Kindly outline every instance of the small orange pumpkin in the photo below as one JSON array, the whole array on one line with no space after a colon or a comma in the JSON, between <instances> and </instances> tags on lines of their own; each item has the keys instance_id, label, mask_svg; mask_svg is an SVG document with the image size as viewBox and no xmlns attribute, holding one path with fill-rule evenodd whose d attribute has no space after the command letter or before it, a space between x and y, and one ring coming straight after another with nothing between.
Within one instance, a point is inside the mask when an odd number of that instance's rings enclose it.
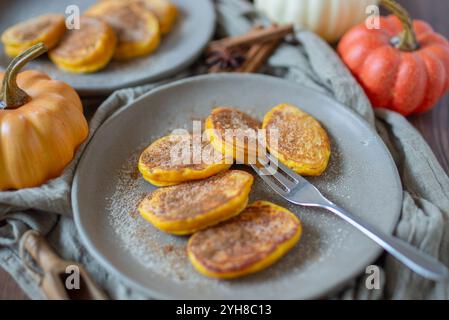
<instances>
[{"instance_id":1,"label":"small orange pumpkin","mask_svg":"<svg viewBox=\"0 0 449 320\"><path fill-rule=\"evenodd\" d=\"M83 109L80 99L75 90L64 82L52 80L48 75L37 71L26 71L18 73L26 63L47 51L44 44L40 43L25 51L12 61L5 72L0 72L0 79L2 86L0 97L0 190L18 189L38 186L50 179L59 176L68 163L73 159L76 148L88 137L88 125L83 113Z\"/></svg>"},{"instance_id":2,"label":"small orange pumpkin","mask_svg":"<svg viewBox=\"0 0 449 320\"><path fill-rule=\"evenodd\" d=\"M338 50L341 57L363 87L374 106L392 109L404 115L426 112L433 107L436 103L449 89L449 43L444 37L433 31L432 27L423 21L416 20L412 21L406 10L392 0L381 0L381 4L391 11L395 16L380 17L380 29L368 29L365 24L358 25L348 32L339 43Z\"/></svg>"}]
</instances>

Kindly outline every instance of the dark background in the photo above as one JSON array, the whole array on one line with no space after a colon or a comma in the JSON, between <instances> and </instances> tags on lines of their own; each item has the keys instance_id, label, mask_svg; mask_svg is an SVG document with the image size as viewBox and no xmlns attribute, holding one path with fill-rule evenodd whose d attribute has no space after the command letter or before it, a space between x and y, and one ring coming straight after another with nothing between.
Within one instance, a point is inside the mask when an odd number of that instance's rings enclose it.
<instances>
[{"instance_id":1,"label":"dark background","mask_svg":"<svg viewBox=\"0 0 449 320\"><path fill-rule=\"evenodd\" d=\"M435 109L425 115L415 116L409 119L413 124L422 134L431 147L443 168L449 175L449 95L445 95L440 101ZM449 11L449 0L397 0L406 7L415 19L422 19L430 23L436 31L442 34L449 39L449 20L446 15ZM26 296L9 275L0 268L0 299L24 299Z\"/></svg>"}]
</instances>

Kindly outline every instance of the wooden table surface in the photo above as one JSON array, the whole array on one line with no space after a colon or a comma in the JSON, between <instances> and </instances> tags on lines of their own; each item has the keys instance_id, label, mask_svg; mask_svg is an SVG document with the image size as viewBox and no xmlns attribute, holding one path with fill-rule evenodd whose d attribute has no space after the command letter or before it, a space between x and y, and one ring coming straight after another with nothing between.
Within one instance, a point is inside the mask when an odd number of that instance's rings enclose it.
<instances>
[{"instance_id":1,"label":"wooden table surface","mask_svg":"<svg viewBox=\"0 0 449 320\"><path fill-rule=\"evenodd\" d=\"M435 109L427 114L415 117L411 117L410 120L413 124L423 135L435 153L438 159L445 170L449 175L449 95L445 95L440 101ZM449 39L449 20L446 15L449 11L449 0L399 0L411 13L414 18L422 19L430 22L436 31L442 34ZM24 299L26 296L9 275L0 268L0 299Z\"/></svg>"}]
</instances>

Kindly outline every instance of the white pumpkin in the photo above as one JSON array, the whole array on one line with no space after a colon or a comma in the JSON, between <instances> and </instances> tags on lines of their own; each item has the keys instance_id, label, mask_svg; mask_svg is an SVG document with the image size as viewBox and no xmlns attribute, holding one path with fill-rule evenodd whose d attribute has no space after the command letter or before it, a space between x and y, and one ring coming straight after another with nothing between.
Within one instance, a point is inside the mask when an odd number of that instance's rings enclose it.
<instances>
[{"instance_id":1,"label":"white pumpkin","mask_svg":"<svg viewBox=\"0 0 449 320\"><path fill-rule=\"evenodd\" d=\"M328 41L331 42L337 41L341 36L353 26L363 21L368 17L367 8L369 5L378 4L379 0L254 0L257 9L267 15L270 20L280 24L293 23L297 26L305 27L315 32Z\"/></svg>"}]
</instances>

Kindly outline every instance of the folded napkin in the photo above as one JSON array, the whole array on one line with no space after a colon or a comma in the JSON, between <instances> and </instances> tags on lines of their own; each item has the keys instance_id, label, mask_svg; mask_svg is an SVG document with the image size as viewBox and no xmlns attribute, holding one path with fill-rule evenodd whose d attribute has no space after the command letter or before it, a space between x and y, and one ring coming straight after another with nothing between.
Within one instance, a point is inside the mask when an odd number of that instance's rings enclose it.
<instances>
[{"instance_id":1,"label":"folded napkin","mask_svg":"<svg viewBox=\"0 0 449 320\"><path fill-rule=\"evenodd\" d=\"M396 113L382 109L373 110L363 91L339 59L334 50L313 33L303 30L297 30L295 35L300 44L283 44L270 59L265 72L318 90L333 97L362 116L370 125L375 127L393 155L402 179L404 196L402 214L395 231L397 236L449 265L449 179L422 137L405 118ZM37 230L46 236L49 242L63 258L79 261L113 299L151 298L127 287L97 263L81 244L73 221L70 199L70 190L76 166L84 150L85 143L78 151L74 160L61 176L38 188L0 193L0 265L12 275L26 293L33 299L44 298L38 288L40 277L26 267L18 252L18 243L21 236L28 229ZM388 255L384 255L375 263L382 268L382 284L380 290L367 290L364 276L355 279L336 295L328 298L359 299L449 299L449 284L431 282L415 274ZM222 36L240 34L248 31L259 18L249 3L241 0L215 0L219 21L218 31ZM101 104L90 119L90 139L102 123L117 110L127 105L141 95L161 84L157 83L117 91ZM176 77L179 78L200 73L206 69L198 64Z\"/></svg>"}]
</instances>

